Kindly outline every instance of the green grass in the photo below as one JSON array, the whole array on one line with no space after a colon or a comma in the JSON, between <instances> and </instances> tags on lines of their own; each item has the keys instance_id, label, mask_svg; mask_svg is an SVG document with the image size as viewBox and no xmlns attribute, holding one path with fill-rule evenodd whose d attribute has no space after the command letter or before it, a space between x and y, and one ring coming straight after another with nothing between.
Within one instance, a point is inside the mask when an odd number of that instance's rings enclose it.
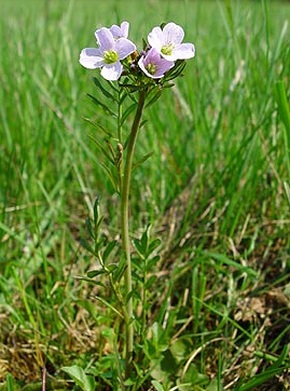
<instances>
[{"instance_id":1,"label":"green grass","mask_svg":"<svg viewBox=\"0 0 290 391\"><path fill-rule=\"evenodd\" d=\"M171 20L184 26L187 41L196 44L196 58L188 62L183 77L178 79L174 89L166 90L159 101L144 112L147 121L140 134L136 155L141 156L153 151L153 156L134 172L132 187L132 236L139 238L148 223L152 223L152 235L162 239L161 260L149 271L158 277L148 293L150 305L145 331L151 336L138 351L136 365L143 382L139 390L149 390L153 379L167 391L181 383L192 384L179 390L288 390L290 385L289 354L284 348L289 342L290 215L289 210L289 89L290 50L289 31L290 3L280 1L131 1L0 0L0 283L0 381L3 389L41 389L41 367L46 367L50 384L47 389L68 388L72 386L61 367L77 365L96 376L97 390L116 389L104 386L104 376L108 374L115 344L113 330L120 331L115 313L95 297L111 300L109 288L90 284L79 279L96 266L96 261L80 244L80 238L86 236L85 219L90 214L95 198L100 195L104 220L103 227L109 238L119 239L118 199L101 165L103 159L88 135L96 136L96 130L83 118L98 119L110 127L115 124L93 105L85 93L98 94L91 79L99 74L80 67L78 59L81 48L95 45L93 33L96 27L126 20L130 21L130 38L139 45L154 25ZM135 288L140 289L136 278Z\"/></svg>"}]
</instances>

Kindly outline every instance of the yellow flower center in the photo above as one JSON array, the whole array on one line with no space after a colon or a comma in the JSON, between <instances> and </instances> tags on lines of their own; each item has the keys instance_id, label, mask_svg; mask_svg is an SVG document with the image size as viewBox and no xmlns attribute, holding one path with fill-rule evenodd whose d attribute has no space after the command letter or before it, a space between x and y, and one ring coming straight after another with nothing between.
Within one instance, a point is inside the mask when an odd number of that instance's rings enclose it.
<instances>
[{"instance_id":1,"label":"yellow flower center","mask_svg":"<svg viewBox=\"0 0 290 391\"><path fill-rule=\"evenodd\" d=\"M169 45L164 45L161 50L161 52L165 55L171 55L174 48L174 45L172 44L167 44Z\"/></svg>"},{"instance_id":2,"label":"yellow flower center","mask_svg":"<svg viewBox=\"0 0 290 391\"><path fill-rule=\"evenodd\" d=\"M157 66L155 64L149 63L146 67L146 68L149 73L153 75L155 74L157 70Z\"/></svg>"},{"instance_id":3,"label":"yellow flower center","mask_svg":"<svg viewBox=\"0 0 290 391\"><path fill-rule=\"evenodd\" d=\"M116 62L117 60L118 62L118 54L117 52L113 50L108 50L110 51L105 51L104 54L104 60L106 64L112 64Z\"/></svg>"}]
</instances>

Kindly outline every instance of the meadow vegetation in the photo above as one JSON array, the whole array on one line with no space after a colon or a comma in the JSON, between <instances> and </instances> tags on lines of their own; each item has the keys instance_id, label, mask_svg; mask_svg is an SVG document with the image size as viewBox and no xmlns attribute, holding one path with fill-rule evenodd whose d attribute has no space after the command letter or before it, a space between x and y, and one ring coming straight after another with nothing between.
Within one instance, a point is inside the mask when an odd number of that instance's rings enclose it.
<instances>
[{"instance_id":1,"label":"meadow vegetation","mask_svg":"<svg viewBox=\"0 0 290 391\"><path fill-rule=\"evenodd\" d=\"M109 0L105 1L17 0L0 0L0 341L0 390L42 390L43 367L46 371L46 389L121 390L290 390L290 284L290 128L289 97L290 41L289 37L290 3L277 1ZM87 273L98 266L96 260L81 244L81 238L87 238L85 220L92 212L94 201L99 197L103 218L102 229L108 238L120 241L118 197L104 170L103 158L90 136L99 137L98 132L87 119L102 122L103 126L114 127L114 120L93 104L86 94L99 94L91 78L99 73L82 68L78 61L81 48L95 46L94 32L97 27L118 23L124 20L130 21L130 38L140 46L153 26L172 20L184 27L187 41L196 44L196 57L188 62L184 72L173 88L165 91L157 103L145 110L145 122L139 136L136 153L139 158L153 151L152 157L134 171L131 198L131 234L137 244L149 225L152 240L160 239L161 243L156 251L160 256L145 269L135 266L134 289L141 292L145 282L154 277L147 286L146 313L134 298L135 317L141 315L135 349L134 376L125 384L119 384L118 351L122 345L122 323L116 313L107 281L100 276L89 280ZM88 384L75 382L62 368L72 366L83 368Z\"/></svg>"}]
</instances>

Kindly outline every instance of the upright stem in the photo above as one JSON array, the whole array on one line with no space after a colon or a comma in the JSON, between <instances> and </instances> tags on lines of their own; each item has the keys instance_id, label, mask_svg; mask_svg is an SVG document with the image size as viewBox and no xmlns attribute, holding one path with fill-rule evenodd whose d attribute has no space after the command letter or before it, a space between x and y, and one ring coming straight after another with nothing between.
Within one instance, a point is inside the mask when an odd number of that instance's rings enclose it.
<instances>
[{"instance_id":1,"label":"upright stem","mask_svg":"<svg viewBox=\"0 0 290 391\"><path fill-rule=\"evenodd\" d=\"M130 369L130 365L132 358L134 334L133 315L133 303L131 294L132 290L132 282L131 259L130 247L129 226L129 199L131 176L134 155L136 142L145 101L146 93L145 91L140 91L139 94L138 104L128 141L126 159L123 176L121 191L121 224L122 244L126 259L125 283L126 301L126 334L126 373L128 376Z\"/></svg>"}]
</instances>

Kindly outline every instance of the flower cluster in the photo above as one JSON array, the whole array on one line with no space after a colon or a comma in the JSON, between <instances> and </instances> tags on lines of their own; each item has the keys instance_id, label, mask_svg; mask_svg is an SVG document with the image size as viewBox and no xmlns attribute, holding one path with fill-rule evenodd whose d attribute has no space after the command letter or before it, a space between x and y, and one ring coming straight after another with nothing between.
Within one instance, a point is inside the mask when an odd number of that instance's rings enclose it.
<instances>
[{"instance_id":1,"label":"flower cluster","mask_svg":"<svg viewBox=\"0 0 290 391\"><path fill-rule=\"evenodd\" d=\"M101 75L106 79L112 81L118 80L124 72L124 66L130 65L130 69L140 71L149 78L156 79L162 78L169 70L173 68L176 60L185 60L194 57L195 53L195 46L191 43L182 43L184 36L184 32L182 27L172 22L166 24L163 28L159 27L154 27L147 37L148 43L147 47L139 54L134 43L128 39L129 27L129 22L122 22L120 26L113 25L109 28L103 27L95 31L95 36L98 44L98 48L87 48L83 49L80 55L80 62L85 68L92 69L101 68Z\"/></svg>"}]
</instances>

